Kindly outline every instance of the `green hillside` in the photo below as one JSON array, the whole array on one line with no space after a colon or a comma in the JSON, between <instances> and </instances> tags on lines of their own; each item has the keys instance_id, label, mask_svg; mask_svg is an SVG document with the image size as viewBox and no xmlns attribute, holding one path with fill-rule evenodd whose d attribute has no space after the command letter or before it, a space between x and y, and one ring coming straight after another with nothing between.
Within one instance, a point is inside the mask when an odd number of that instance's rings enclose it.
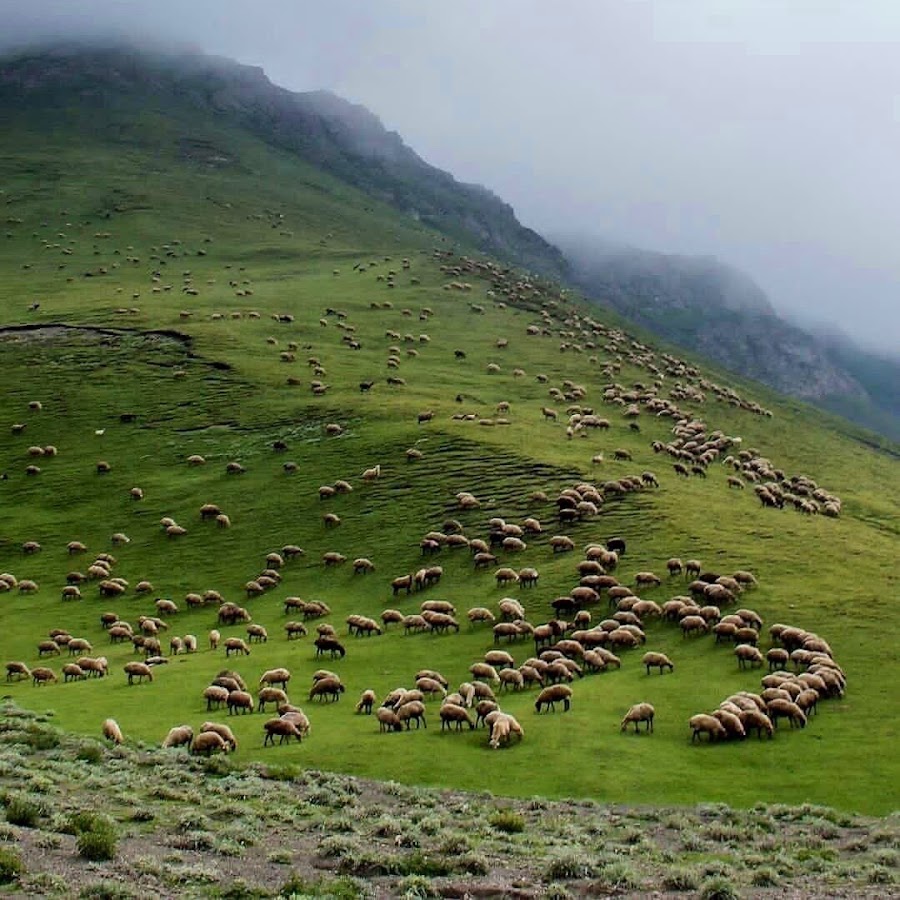
<instances>
[{"instance_id":1,"label":"green hillside","mask_svg":"<svg viewBox=\"0 0 900 900\"><path fill-rule=\"evenodd\" d=\"M114 716L129 742L158 746L170 727L213 719L231 724L240 742L235 759L519 796L579 797L628 804L814 803L880 816L897 808L896 559L900 514L896 447L867 445L845 426L763 388L675 358L614 326L561 288L487 260L298 157L199 105L93 108L86 119L73 96L68 106L12 109L0 137L5 236L1 243L0 401L0 570L37 583L36 593L8 590L0 601L3 660L50 666L61 679L54 685L11 680L5 691L18 706L52 711L64 730L98 737L103 719ZM662 576L662 586L637 591L660 604L687 591L688 579L665 575L669 557L696 558L716 574L750 569L759 583L733 604L760 613L762 653L772 646L767 627L780 621L825 638L847 677L846 695L823 700L804 730L781 722L774 739L692 744L688 720L740 690L757 691L766 668L740 670L731 644L684 636L676 623L647 619L645 647L621 651L622 667L574 680L571 711L535 714L535 688L499 697L524 728L524 741L493 752L483 729L442 734L437 699L427 701L427 729L388 735L353 707L362 691L413 687L418 669L439 669L455 689L494 643L489 625L469 625L465 611L515 596L534 626L553 617L552 600L574 589L583 548L616 536L628 543L614 575L625 586L644 570ZM208 713L201 693L222 668L236 669L254 690L263 670L290 668L289 698L307 712L313 728L302 744L264 747L263 716ZM752 488L729 489L726 456L753 449L789 478L804 475L841 501L839 517L815 514L762 506ZM111 644L99 620L107 610L137 626L138 615L155 615L155 598L170 598L180 607L160 636L165 654L171 635L197 635L200 652L172 655L150 682L128 686L122 666L140 658L129 643ZM476 571L465 547L423 558L421 538L456 518L468 538L488 540L492 516L517 524L535 516L544 526L522 552L497 551L497 565ZM699 474L684 479L652 444L672 442L678 417L654 413L660 399L733 441ZM218 625L215 606L188 610L185 595L208 589L244 606L269 635L244 658L208 650L207 633ZM460 632L406 635L397 624L370 638L347 636L348 614L380 618L386 607L415 614L424 600L453 602ZM314 634L288 643L284 602L290 596L326 602L347 658L315 658ZM38 658L38 644L56 627L88 640L109 662L109 678L62 683L63 657ZM69 572L84 571L102 551L115 555L111 575L128 581L121 598L100 598L98 580L81 583L81 601L60 600ZM570 524L558 521L556 496L586 481L602 494L601 512ZM280 568L281 582L249 600L244 588L286 544L306 551ZM337 704L308 701L312 672L323 666L339 673L348 690ZM426 565L443 567L441 582L421 592L392 595L391 580ZM653 735L621 734L619 724L628 707L644 700L657 708ZM497 586L493 573L500 564L540 571L537 587ZM566 430L576 406L609 419L610 429ZM668 653L675 673L648 676L639 661L645 650ZM232 522L229 529L200 519L202 504L216 503ZM520 664L535 651L527 640L501 644ZM344 479L354 490L322 501L318 488ZM553 554L550 537L570 535L577 551ZM594 626L612 612L604 597L590 609ZM165 535L163 516L187 529L180 538ZM219 626L223 637L246 637L246 625ZM356 557L371 559L374 573L353 574ZM474 494L478 508L461 509L458 492ZM330 550L348 557L340 566L322 564ZM85 556L66 552L71 540L87 545ZM378 464L381 477L366 482L361 473ZM649 470L660 486L640 485ZM28 453L52 445L56 455Z\"/></svg>"}]
</instances>

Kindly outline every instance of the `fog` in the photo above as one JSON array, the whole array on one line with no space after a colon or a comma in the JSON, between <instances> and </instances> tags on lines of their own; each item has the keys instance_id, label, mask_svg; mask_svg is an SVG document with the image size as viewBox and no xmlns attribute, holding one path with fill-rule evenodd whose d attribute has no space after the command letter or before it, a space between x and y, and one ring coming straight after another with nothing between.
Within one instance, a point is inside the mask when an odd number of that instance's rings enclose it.
<instances>
[{"instance_id":1,"label":"fog","mask_svg":"<svg viewBox=\"0 0 900 900\"><path fill-rule=\"evenodd\" d=\"M489 0L457 0L447 3L395 0L364 4L353 0L246 2L231 0L137 3L108 0L33 0L17 4L4 0L2 46L55 38L114 35L188 42L204 50L263 67L274 82L295 90L326 88L367 106L428 161L464 180L485 184L514 206L522 222L545 234L579 231L649 249L716 256L750 273L784 313L836 326L869 346L896 352L900 346L900 256L894 243L900 196L900 52L900 5L892 0L729 0L616 0Z\"/></svg>"}]
</instances>

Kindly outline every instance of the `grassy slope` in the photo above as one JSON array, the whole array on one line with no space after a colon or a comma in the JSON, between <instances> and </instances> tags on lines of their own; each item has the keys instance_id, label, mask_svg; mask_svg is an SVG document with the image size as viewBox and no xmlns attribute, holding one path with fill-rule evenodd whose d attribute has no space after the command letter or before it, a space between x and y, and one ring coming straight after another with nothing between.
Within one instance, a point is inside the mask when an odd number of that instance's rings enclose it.
<instances>
[{"instance_id":1,"label":"grassy slope","mask_svg":"<svg viewBox=\"0 0 900 900\"><path fill-rule=\"evenodd\" d=\"M0 605L3 657L37 664L35 644L53 626L87 637L111 659L112 679L36 690L25 683L7 688L17 703L53 709L64 728L95 734L103 717L114 714L130 738L157 743L170 725L207 719L199 692L225 663L222 652L175 658L152 685L127 688L121 670L130 649L107 647L97 614L108 607L131 619L152 611L152 597L103 602L89 586L80 605L62 606L58 591L74 562L64 552L69 539L106 551L112 531L129 533L114 574L152 581L160 597L213 587L241 602L241 585L261 570L265 553L291 541L307 549L274 592L249 603L254 620L269 627L270 642L234 665L250 681L272 665L287 664L294 672L292 699L300 702L316 662L309 641L284 642L282 599L293 594L327 600L339 628L350 611L376 616L388 605L412 612L421 598L391 598L388 581L420 565L418 539L452 514L462 520L470 537L486 537L488 517L538 515L549 529L512 563L540 568L540 588L519 594L535 623L549 618L549 600L574 586L574 555L552 556L553 507L526 504L528 493L655 468L661 490L609 502L601 518L570 530L578 545L620 533L630 541L619 580L646 568L660 570L669 555L696 556L722 571L751 567L762 585L746 602L765 617L814 629L830 641L852 685L845 701L829 701L804 733L782 728L775 742L690 747L685 720L740 688L754 688L759 674L739 673L730 652L708 640L684 643L673 625L652 624L648 646L673 655L676 676L647 678L633 653L620 671L579 681L570 714L534 716L531 694L502 701L527 729L523 746L489 754L483 732L440 735L435 711L427 733L387 736L352 711L352 700L366 686L383 695L428 665L458 683L491 643L490 632L463 627L461 635L350 639L348 658L334 665L349 687L340 704L309 708L314 734L304 746L263 750L259 715L234 722L242 744L238 759L278 759L357 774L523 795L587 795L603 801L689 803L701 800L817 802L878 814L895 809L897 704L895 574L898 516L896 462L826 427L802 405L777 401L757 387L738 388L776 410L767 420L711 400L693 410L713 427L742 437L790 473L805 472L845 499L840 521L761 509L751 492L729 493L718 465L706 481L679 482L648 444L667 437L667 420L644 419L642 434L631 434L613 406L610 434L566 442L563 427L540 420L547 393L534 374L586 383L589 403L599 407L602 379L585 355L560 354L558 339L524 335L535 315L512 307L473 314L466 301L484 302L486 283L476 282L470 296L440 289L446 280L429 257L435 237L286 157L211 124L193 122L189 132L238 159L222 169L178 158L175 140L188 126L151 117L115 147L5 130L0 164L8 222L0 251L0 303L6 323L72 322L132 329L175 328L192 337L191 356L179 342L141 338L136 331L104 344L88 337L1 342L0 467L11 475L1 486L0 569L40 582L33 597L5 594ZM426 596L452 599L461 610L503 597L488 573L473 574L467 554L443 552L444 581ZM400 367L406 388L386 386L387 329L431 336ZM657 705L657 731L650 739L619 735L618 720L639 699ZM378 573L356 578L348 567L324 571L320 555L330 549L373 558ZM321 399L285 381L289 374L309 380L306 356L320 358L331 390ZM459 410L491 416L498 401L511 401L510 426L492 428L449 420ZM363 350L346 349L334 324L318 325L327 306L345 310ZM171 631L204 636L216 617L211 610L180 613ZM162 271L171 292L151 293L152 248L178 240ZM25 479L28 445L57 444L39 479ZM217 502L235 522L228 532L199 522L198 509L206 501ZM353 481L355 493L321 504L315 488L341 477ZM403 255L414 261L392 292L375 279ZM632 450L634 462L590 466L591 455L621 446ZM465 488L482 498L481 510L457 515L452 496ZM167 541L156 523L169 514L190 530L180 542ZM360 482L361 470L380 461L385 474L373 485ZM319 518L326 507L341 514L341 527L328 532ZM647 372L625 364L618 381L648 380ZM254 295L238 299L228 279L249 280ZM235 458L248 468L241 478L225 476L224 463ZM297 363L278 361L288 341L299 342ZM429 407L437 412L432 424L417 428L414 414ZM341 421L346 434L326 440L321 425ZM263 318L230 320L229 311L259 309ZM403 451L416 443L426 458L408 465ZM39 540L44 552L23 558L24 540ZM427 322L401 315L426 306L435 312ZM358 260L381 260L363 275L350 270ZM208 457L204 469L184 465L191 452ZM647 596L665 600L684 586L667 586ZM180 293L186 270L200 295ZM366 377L380 382L363 396L356 384ZM275 323L272 312L295 314L292 325ZM135 505L127 494L136 484L147 499ZM94 472L100 458L114 467L104 478ZM8 425L27 421L25 434L11 437ZM279 437L291 447L285 456L271 452ZM138 424L120 424L119 413L134 411ZM299 463L298 475L282 473L287 458ZM486 375L489 361L503 366L500 375ZM27 411L31 399L43 401L42 413ZM86 279L100 265L111 274ZM369 308L389 298L393 310Z\"/></svg>"}]
</instances>

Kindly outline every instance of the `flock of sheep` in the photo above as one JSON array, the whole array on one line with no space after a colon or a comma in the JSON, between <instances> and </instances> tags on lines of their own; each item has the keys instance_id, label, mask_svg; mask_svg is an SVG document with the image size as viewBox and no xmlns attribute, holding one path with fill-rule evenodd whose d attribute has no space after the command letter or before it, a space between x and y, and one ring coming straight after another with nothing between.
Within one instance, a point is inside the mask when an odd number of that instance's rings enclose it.
<instances>
[{"instance_id":1,"label":"flock of sheep","mask_svg":"<svg viewBox=\"0 0 900 900\"><path fill-rule=\"evenodd\" d=\"M847 683L826 642L816 635L783 624L769 627L772 646L765 655L759 648L762 618L738 600L757 583L751 572L706 572L697 560L668 559L666 580L652 572L638 572L628 584L613 575L627 547L618 537L602 544L589 544L572 572L577 579L570 591L548 602L546 621L530 622L522 602L512 597L466 610L469 627L491 627L494 647L469 666L469 677L454 689L438 670L418 670L411 686L392 689L380 702L372 688L363 691L354 711L374 715L383 733L427 728L427 703L437 698L441 730L487 729L489 747L497 749L525 736L521 724L497 702L501 693L535 690L535 713L571 709L579 679L622 667L626 652L644 646L646 622L656 619L678 625L686 641L702 634L733 645L739 667L768 667L760 693L741 692L728 697L715 710L690 717L691 739L745 738L751 731L771 737L781 717L802 728L819 700L842 695ZM686 409L714 400L765 417L772 412L703 377L696 368L565 306L565 295L551 296L543 285L493 265L435 250L450 291L470 292L470 277L490 280L489 298L499 307L510 304L535 313L539 321L526 326L526 337L559 339L559 353L586 356L605 382L599 402L618 413L630 431L639 433L647 417L671 419L671 439L652 443L653 452L671 457L676 476L703 478L719 459L729 472L725 484L737 490L750 482L763 505L838 516L842 501L806 475L789 475L739 438L711 428ZM530 541L546 533L549 522L528 515L519 523L489 518L485 535L471 538L456 518L423 535L418 545L425 565L390 579L392 596L428 593L445 574L432 557L455 551L470 552L473 570L492 570L497 586L536 589L541 578L537 567L500 565L500 558L524 552ZM262 725L264 745L300 741L311 733L309 717L288 696L289 669L281 667L261 673L255 697L236 670L222 669L201 694L208 712L225 708L229 716L275 711ZM108 611L100 618L110 643L130 642L143 660L128 661L122 669L129 685L154 681L154 670L172 655L197 653L201 648L196 635L172 636L164 648L161 636L181 607L172 599L158 598L152 615L141 615L133 624ZM554 506L555 531L597 518L611 498L660 487L656 473L648 471L595 483L584 481L562 490L554 500L536 490L529 500ZM184 596L186 608L216 607L218 625L207 634L208 651L244 657L270 636L246 608L212 590ZM456 607L447 600L425 599L416 613L385 608L380 621L355 613L346 618L347 636L379 636L395 626L408 634L461 632ZM567 440L611 430L612 422L588 404L589 388L569 379L554 385L540 372L536 381L548 385L549 403L566 404L564 413L547 404L534 411L535 417L565 428ZM155 593L150 581L130 582L114 574L117 559L105 552L66 575L62 601L80 601L93 584L102 599ZM93 655L92 643L56 628L37 647L38 656L70 656L61 673L65 682L110 676L106 657ZM198 730L184 724L170 729L162 744L206 755L237 750L237 740L228 725L206 721ZM249 602L281 584L285 567L305 553L292 543L265 555L265 567L242 584ZM431 341L430 335L386 331L388 384L401 389L406 381L395 373ZM287 597L284 602L286 641L307 638L312 621L332 615L324 601ZM348 648L332 623L321 620L315 627L315 658L344 659ZM338 702L346 687L337 673L322 669L314 672L306 701ZM6 665L7 681L30 679L36 686L58 680L53 668L13 660ZM319 322L341 331L340 343L352 351L362 347L345 313L329 308ZM492 417L460 410L451 419L491 426L509 425L510 402L501 402ZM652 732L656 709L644 701L629 708L620 724ZM646 651L639 662L648 672L675 673L675 662L662 652ZM691 579L684 593L660 603L645 597L681 575ZM321 396L330 389L320 357L309 356L312 395ZM37 592L35 580L0 573L0 591ZM199 519L230 529L232 519L217 504L202 505ZM546 540L553 556L575 551L575 539L561 532ZM647 380L626 386L615 381L624 363L646 370ZM318 487L323 504L354 489L346 480ZM189 530L167 516L159 524L168 539L183 538ZM482 501L464 491L454 498L459 511L479 510ZM352 559L353 573L364 576L377 570L368 555ZM349 558L335 550L322 555L323 569L342 566ZM118 745L124 738L115 720L103 722L103 735ZM281 362L294 363L299 346L293 341L278 353ZM321 517L325 529L341 526L340 516L330 507ZM87 546L72 540L65 549L71 558L86 558ZM27 448L32 459L57 455L55 446ZM219 627L246 626L246 638L220 635ZM380 463L362 472L363 483L383 477ZM42 551L38 541L25 541L21 549L26 558ZM533 653L516 662L512 650L533 643ZM416 422L424 427L436 418L433 410L422 410ZM229 461L225 472L237 476L246 471L239 461ZM328 423L324 433L335 438L344 431L340 423ZM119 531L110 538L113 546L127 546L129 537ZM613 460L632 461L628 449L613 449ZM206 465L204 457L194 453L186 459L191 467ZM509 350L507 338L495 342L498 357ZM410 447L405 459L415 463L423 451ZM489 363L489 376L506 371L500 362ZM142 487L129 492L135 504L144 500ZM417 317L427 322L435 313L425 306ZM100 460L97 474L109 473L111 464ZM360 382L360 392L371 391L375 380ZM527 376L523 368L511 367L514 379ZM41 401L31 401L30 413L40 414ZM482 305L469 303L473 316L484 312ZM15 423L12 434L23 435L25 423ZM289 324L294 317L281 313L272 317ZM32 463L26 473L37 477L41 469ZM284 472L297 472L296 463L285 462ZM390 302L380 302L373 309L392 309Z\"/></svg>"}]
</instances>

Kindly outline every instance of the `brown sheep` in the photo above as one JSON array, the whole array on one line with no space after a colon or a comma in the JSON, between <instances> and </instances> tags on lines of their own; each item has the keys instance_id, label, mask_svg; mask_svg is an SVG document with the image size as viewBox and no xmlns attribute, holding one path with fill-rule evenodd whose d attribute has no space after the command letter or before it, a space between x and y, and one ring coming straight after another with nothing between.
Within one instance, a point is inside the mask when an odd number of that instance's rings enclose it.
<instances>
[{"instance_id":1,"label":"brown sheep","mask_svg":"<svg viewBox=\"0 0 900 900\"><path fill-rule=\"evenodd\" d=\"M243 690L230 690L226 702L229 715L233 715L238 709L242 715L248 713L252 714L254 710L254 704L252 695Z\"/></svg>"},{"instance_id":2,"label":"brown sheep","mask_svg":"<svg viewBox=\"0 0 900 900\"><path fill-rule=\"evenodd\" d=\"M309 695L309 699L322 698L327 702L338 701L341 693L345 692L345 687L337 676L326 676L315 681Z\"/></svg>"},{"instance_id":3,"label":"brown sheep","mask_svg":"<svg viewBox=\"0 0 900 900\"><path fill-rule=\"evenodd\" d=\"M109 718L102 723L102 733L105 738L116 745L120 745L125 741L121 730L115 719Z\"/></svg>"},{"instance_id":4,"label":"brown sheep","mask_svg":"<svg viewBox=\"0 0 900 900\"><path fill-rule=\"evenodd\" d=\"M735 656L738 658L739 668L743 669L748 663L752 668L763 664L763 656L759 649L749 644L740 644L735 647Z\"/></svg>"},{"instance_id":5,"label":"brown sheep","mask_svg":"<svg viewBox=\"0 0 900 900\"><path fill-rule=\"evenodd\" d=\"M692 730L692 743L700 738L701 733L708 734L710 742L717 739L726 737L726 729L718 719L711 715L699 714L694 716L689 720L689 724Z\"/></svg>"},{"instance_id":6,"label":"brown sheep","mask_svg":"<svg viewBox=\"0 0 900 900\"><path fill-rule=\"evenodd\" d=\"M217 733L213 731L203 731L196 735L190 745L190 751L191 755L205 754L206 756L210 756L215 752L227 753L228 746L225 740Z\"/></svg>"},{"instance_id":7,"label":"brown sheep","mask_svg":"<svg viewBox=\"0 0 900 900\"><path fill-rule=\"evenodd\" d=\"M201 726L200 733L207 733L211 732L219 735L227 745L227 749L229 749L233 752L237 750L237 741L230 727L226 725L212 722L204 722Z\"/></svg>"},{"instance_id":8,"label":"brown sheep","mask_svg":"<svg viewBox=\"0 0 900 900\"><path fill-rule=\"evenodd\" d=\"M225 640L226 657L230 657L231 653L236 653L240 655L250 655L250 650L245 641L242 639L235 637L230 637Z\"/></svg>"},{"instance_id":9,"label":"brown sheep","mask_svg":"<svg viewBox=\"0 0 900 900\"><path fill-rule=\"evenodd\" d=\"M669 658L665 654L654 652L650 652L643 654L642 663L646 668L648 676L652 667L657 667L662 675L667 667L672 672L674 672L674 665Z\"/></svg>"},{"instance_id":10,"label":"brown sheep","mask_svg":"<svg viewBox=\"0 0 900 900\"><path fill-rule=\"evenodd\" d=\"M374 690L368 689L362 693L359 701L356 706L355 710L358 714L361 712L370 715L376 700L376 696Z\"/></svg>"},{"instance_id":11,"label":"brown sheep","mask_svg":"<svg viewBox=\"0 0 900 900\"><path fill-rule=\"evenodd\" d=\"M564 711L569 711L571 703L572 689L566 685L562 684L554 684L542 689L535 702L535 706L536 712L540 713L542 706L546 706L555 712L555 703L562 702L564 706Z\"/></svg>"},{"instance_id":12,"label":"brown sheep","mask_svg":"<svg viewBox=\"0 0 900 900\"><path fill-rule=\"evenodd\" d=\"M452 704L443 704L440 709L439 714L441 721L441 730L448 729L452 729L455 723L456 730L461 730L464 723L468 724L470 730L473 730L475 726L468 711L463 707Z\"/></svg>"},{"instance_id":13,"label":"brown sheep","mask_svg":"<svg viewBox=\"0 0 900 900\"><path fill-rule=\"evenodd\" d=\"M295 737L298 742L302 742L302 735L297 725L289 719L281 718L274 718L266 721L263 725L265 731L264 746L275 743L275 736L279 735L279 745L289 741L291 737Z\"/></svg>"},{"instance_id":14,"label":"brown sheep","mask_svg":"<svg viewBox=\"0 0 900 900\"><path fill-rule=\"evenodd\" d=\"M629 723L633 723L635 733L639 732L639 722L647 722L647 732L653 732L653 723L655 715L655 709L650 703L643 702L634 705L629 709L623 718L620 730L625 732Z\"/></svg>"},{"instance_id":15,"label":"brown sheep","mask_svg":"<svg viewBox=\"0 0 900 900\"><path fill-rule=\"evenodd\" d=\"M173 727L162 742L162 748L175 748L183 746L189 747L194 737L193 729L187 725Z\"/></svg>"},{"instance_id":16,"label":"brown sheep","mask_svg":"<svg viewBox=\"0 0 900 900\"><path fill-rule=\"evenodd\" d=\"M377 709L376 713L376 717L379 723L379 730L382 732L400 732L403 726L396 712L388 707L382 706Z\"/></svg>"},{"instance_id":17,"label":"brown sheep","mask_svg":"<svg viewBox=\"0 0 900 900\"><path fill-rule=\"evenodd\" d=\"M140 684L145 677L150 682L154 681L151 669L147 664L138 662L130 662L125 664L124 670L128 678L128 684L133 685L135 678Z\"/></svg>"}]
</instances>

